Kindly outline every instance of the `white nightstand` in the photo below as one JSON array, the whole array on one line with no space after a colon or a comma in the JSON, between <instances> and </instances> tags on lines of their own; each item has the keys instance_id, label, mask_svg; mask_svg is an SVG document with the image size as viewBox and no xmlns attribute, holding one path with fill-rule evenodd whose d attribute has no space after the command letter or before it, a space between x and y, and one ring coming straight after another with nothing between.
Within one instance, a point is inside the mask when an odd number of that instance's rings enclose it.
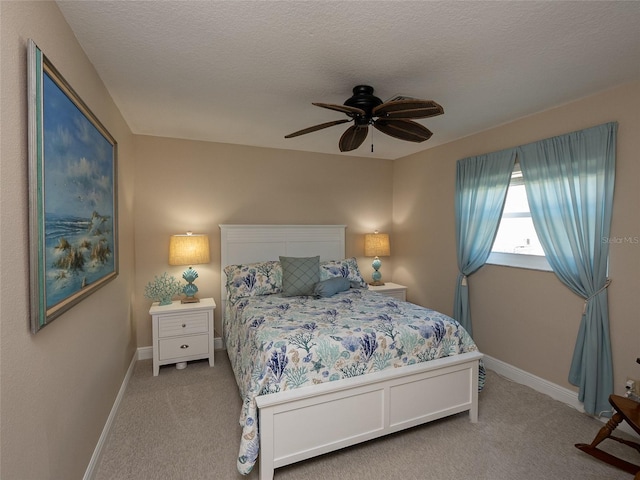
<instances>
[{"instance_id":1,"label":"white nightstand","mask_svg":"<svg viewBox=\"0 0 640 480\"><path fill-rule=\"evenodd\" d=\"M373 291L378 292L384 295L389 296L401 301L406 301L406 293L407 287L402 285L390 282L386 282L385 285L379 286L375 286L369 285L369 289Z\"/></svg>"},{"instance_id":2,"label":"white nightstand","mask_svg":"<svg viewBox=\"0 0 640 480\"><path fill-rule=\"evenodd\" d=\"M160 306L156 301L148 311L152 317L153 353L153 376L159 375L159 365L174 364L208 357L210 366L214 367L214 312L216 305L213 298L202 298L200 302L183 304L176 300L170 305Z\"/></svg>"}]
</instances>

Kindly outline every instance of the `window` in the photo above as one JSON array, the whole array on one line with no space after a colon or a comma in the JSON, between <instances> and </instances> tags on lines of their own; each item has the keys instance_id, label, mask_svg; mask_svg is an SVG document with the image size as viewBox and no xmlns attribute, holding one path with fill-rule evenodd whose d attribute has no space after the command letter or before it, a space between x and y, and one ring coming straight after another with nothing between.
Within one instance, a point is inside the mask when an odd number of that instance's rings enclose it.
<instances>
[{"instance_id":1,"label":"window","mask_svg":"<svg viewBox=\"0 0 640 480\"><path fill-rule=\"evenodd\" d=\"M511 177L504 208L497 234L487 263L494 264L551 271L533 225L522 174L519 164L516 163Z\"/></svg>"}]
</instances>

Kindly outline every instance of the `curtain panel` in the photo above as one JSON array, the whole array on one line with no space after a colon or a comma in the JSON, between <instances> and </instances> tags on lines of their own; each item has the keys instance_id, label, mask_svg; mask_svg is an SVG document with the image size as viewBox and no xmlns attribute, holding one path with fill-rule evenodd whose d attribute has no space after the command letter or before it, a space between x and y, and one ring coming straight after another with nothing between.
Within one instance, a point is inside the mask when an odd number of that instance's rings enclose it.
<instances>
[{"instance_id":1,"label":"curtain panel","mask_svg":"<svg viewBox=\"0 0 640 480\"><path fill-rule=\"evenodd\" d=\"M484 265L491 251L501 218L516 154L515 148L503 151L462 159L457 162L455 197L456 227L457 262L459 271L456 283L453 314L454 318L472 335L472 328L467 277Z\"/></svg>"},{"instance_id":2,"label":"curtain panel","mask_svg":"<svg viewBox=\"0 0 640 480\"><path fill-rule=\"evenodd\" d=\"M609 329L607 289L609 284L608 271L609 238L612 213L614 187L617 123L614 122L543 140L519 147L517 151L521 167L533 222L547 259L557 277L571 290L585 299L585 307L581 319L568 380L579 388L579 399L588 413L596 415L609 410L608 397L613 390L613 373Z\"/></svg>"}]
</instances>

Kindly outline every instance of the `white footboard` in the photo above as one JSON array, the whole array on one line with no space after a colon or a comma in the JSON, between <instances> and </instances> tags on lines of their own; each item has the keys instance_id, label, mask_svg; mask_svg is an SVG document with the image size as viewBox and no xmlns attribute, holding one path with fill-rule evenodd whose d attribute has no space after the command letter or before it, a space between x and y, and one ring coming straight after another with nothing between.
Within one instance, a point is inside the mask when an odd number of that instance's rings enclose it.
<instances>
[{"instance_id":1,"label":"white footboard","mask_svg":"<svg viewBox=\"0 0 640 480\"><path fill-rule=\"evenodd\" d=\"M432 361L318 385L257 397L260 426L260 480L272 479L276 468L391 433L468 410L471 422L478 422L478 372L481 353L471 352Z\"/></svg>"}]
</instances>

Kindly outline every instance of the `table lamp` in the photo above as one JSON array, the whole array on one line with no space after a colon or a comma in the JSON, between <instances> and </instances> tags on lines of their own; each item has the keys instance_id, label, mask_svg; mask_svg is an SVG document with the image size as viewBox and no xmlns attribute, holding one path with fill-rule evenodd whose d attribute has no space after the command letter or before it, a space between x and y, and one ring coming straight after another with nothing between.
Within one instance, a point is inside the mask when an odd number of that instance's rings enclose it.
<instances>
[{"instance_id":1,"label":"table lamp","mask_svg":"<svg viewBox=\"0 0 640 480\"><path fill-rule=\"evenodd\" d=\"M374 271L372 275L373 281L368 283L371 285L376 286L385 285L381 280L382 276L379 270L381 266L380 256L390 256L390 250L389 235L375 231L375 233L365 235L365 256L371 257L371 256L375 257L372 264Z\"/></svg>"},{"instance_id":2,"label":"table lamp","mask_svg":"<svg viewBox=\"0 0 640 480\"><path fill-rule=\"evenodd\" d=\"M169 257L169 265L189 265L189 268L183 273L182 277L187 283L183 289L183 293L187 296L180 303L196 303L200 300L194 295L198 292L198 288L193 282L198 278L198 274L192 267L192 265L210 263L210 252L208 235L202 234L194 234L190 231L185 234L179 234L170 236Z\"/></svg>"}]
</instances>

